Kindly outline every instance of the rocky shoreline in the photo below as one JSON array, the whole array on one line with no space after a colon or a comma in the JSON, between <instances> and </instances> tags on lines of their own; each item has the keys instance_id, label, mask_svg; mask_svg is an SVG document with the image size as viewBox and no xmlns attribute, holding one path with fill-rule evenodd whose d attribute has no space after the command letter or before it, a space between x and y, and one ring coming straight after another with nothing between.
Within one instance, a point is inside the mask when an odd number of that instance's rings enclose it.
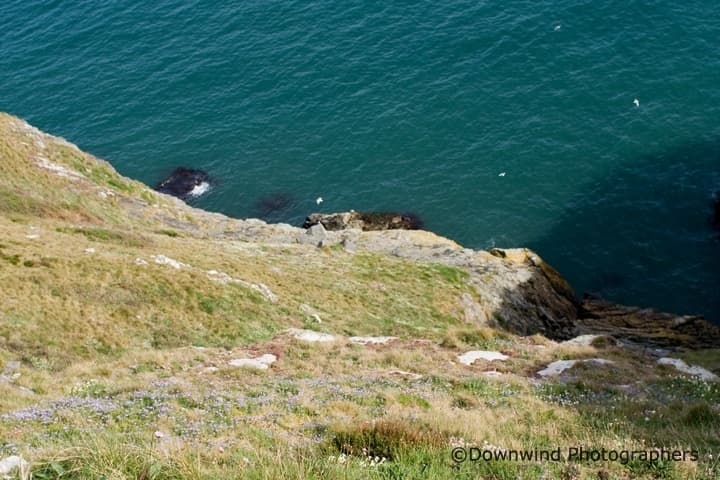
<instances>
[{"instance_id":1,"label":"rocky shoreline","mask_svg":"<svg viewBox=\"0 0 720 480\"><path fill-rule=\"evenodd\" d=\"M590 294L579 297L561 275L532 251L525 249L492 249L488 252L463 249L447 239L436 237L437 243L429 245L410 240L412 232L398 233L393 237L380 233L372 241L364 231L382 231L382 222L373 223L368 229L364 215L354 211L331 214L312 214L305 223L307 241L319 247L337 245L345 247L362 245L364 249L383 252L420 261L433 261L464 267L471 271L471 281L482 297L486 299L490 289L497 293L502 289L482 281L482 274L499 267L504 262L513 264L500 277L510 281L518 276L527 277L525 281L517 283L513 295L499 303L513 305L509 308L500 308L493 313L484 310L470 300L465 304L466 319L481 326L501 327L522 335L542 334L558 341L584 334L607 335L621 342L650 348L673 349L695 349L720 347L720 328L700 316L671 314L648 308L620 305ZM384 214L383 219L396 217L400 214ZM432 238L433 234L429 232L417 233ZM500 259L496 266L492 257ZM391 227L384 230L395 230Z\"/></svg>"},{"instance_id":2,"label":"rocky shoreline","mask_svg":"<svg viewBox=\"0 0 720 480\"><path fill-rule=\"evenodd\" d=\"M353 229L358 229L364 231L393 230L418 230L423 228L423 221L416 214L410 213L388 212L361 212L349 211L351 212L333 213L328 214L314 213L307 217L302 227L307 228L320 224L327 230L334 231Z\"/></svg>"}]
</instances>

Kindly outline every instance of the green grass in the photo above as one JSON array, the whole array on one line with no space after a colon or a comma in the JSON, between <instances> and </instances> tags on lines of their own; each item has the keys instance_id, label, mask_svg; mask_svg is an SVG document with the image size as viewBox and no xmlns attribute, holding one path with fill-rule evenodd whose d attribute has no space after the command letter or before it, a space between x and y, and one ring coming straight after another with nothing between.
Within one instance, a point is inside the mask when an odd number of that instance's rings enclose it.
<instances>
[{"instance_id":1,"label":"green grass","mask_svg":"<svg viewBox=\"0 0 720 480\"><path fill-rule=\"evenodd\" d=\"M140 237L129 234L97 227L84 227L80 228L74 227L60 227L56 230L61 233L78 234L85 236L88 240L100 242L113 242L135 247L139 247L144 245L147 243Z\"/></svg>"}]
</instances>

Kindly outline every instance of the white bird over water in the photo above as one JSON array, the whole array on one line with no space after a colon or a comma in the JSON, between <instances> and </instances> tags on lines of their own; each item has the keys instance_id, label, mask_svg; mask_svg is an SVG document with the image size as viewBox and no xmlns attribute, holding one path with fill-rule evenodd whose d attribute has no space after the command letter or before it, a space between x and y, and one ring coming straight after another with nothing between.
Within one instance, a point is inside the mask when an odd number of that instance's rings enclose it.
<instances>
[{"instance_id":1,"label":"white bird over water","mask_svg":"<svg viewBox=\"0 0 720 480\"><path fill-rule=\"evenodd\" d=\"M640 105L640 103L638 99L636 97L633 102L636 107L639 107Z\"/></svg>"},{"instance_id":2,"label":"white bird over water","mask_svg":"<svg viewBox=\"0 0 720 480\"><path fill-rule=\"evenodd\" d=\"M559 31L561 29L561 25L557 25L554 27L554 31Z\"/></svg>"},{"instance_id":3,"label":"white bird over water","mask_svg":"<svg viewBox=\"0 0 720 480\"><path fill-rule=\"evenodd\" d=\"M316 200L316 204L319 205L324 201L322 197L318 197Z\"/></svg>"},{"instance_id":4,"label":"white bird over water","mask_svg":"<svg viewBox=\"0 0 720 480\"><path fill-rule=\"evenodd\" d=\"M499 177L503 177L506 176L506 172L502 172L498 174Z\"/></svg>"}]
</instances>

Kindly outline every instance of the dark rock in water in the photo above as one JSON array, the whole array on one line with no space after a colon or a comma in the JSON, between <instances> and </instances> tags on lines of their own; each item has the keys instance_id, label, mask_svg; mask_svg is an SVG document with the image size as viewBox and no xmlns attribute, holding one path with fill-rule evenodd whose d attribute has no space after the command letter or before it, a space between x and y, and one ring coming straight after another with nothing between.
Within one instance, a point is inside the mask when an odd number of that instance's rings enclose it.
<instances>
[{"instance_id":1,"label":"dark rock in water","mask_svg":"<svg viewBox=\"0 0 720 480\"><path fill-rule=\"evenodd\" d=\"M414 230L421 229L423 225L422 221L417 215L410 213L382 212L352 212L347 212L331 214L312 214L306 218L302 228L309 228L314 225L318 224L322 224L325 229L329 231L335 231L349 229L359 229L365 231L369 231L399 229Z\"/></svg>"},{"instance_id":2,"label":"dark rock in water","mask_svg":"<svg viewBox=\"0 0 720 480\"><path fill-rule=\"evenodd\" d=\"M296 205L296 200L291 194L284 192L279 192L259 197L255 203L255 208L259 213L260 217L264 217L268 216L289 210Z\"/></svg>"},{"instance_id":3,"label":"dark rock in water","mask_svg":"<svg viewBox=\"0 0 720 480\"><path fill-rule=\"evenodd\" d=\"M180 167L174 170L170 176L156 187L157 191L183 199L190 197L198 196L207 191L210 186L210 180L209 176L206 172L199 170Z\"/></svg>"}]
</instances>

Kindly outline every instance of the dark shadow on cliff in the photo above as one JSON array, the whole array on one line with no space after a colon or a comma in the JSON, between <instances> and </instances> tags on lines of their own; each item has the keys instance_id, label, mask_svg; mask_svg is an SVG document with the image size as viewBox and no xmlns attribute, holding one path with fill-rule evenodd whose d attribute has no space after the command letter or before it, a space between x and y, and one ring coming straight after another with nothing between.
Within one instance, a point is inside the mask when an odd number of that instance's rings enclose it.
<instances>
[{"instance_id":1,"label":"dark shadow on cliff","mask_svg":"<svg viewBox=\"0 0 720 480\"><path fill-rule=\"evenodd\" d=\"M579 195L566 205L565 212L555 223L547 234L528 245L563 275L571 284L577 293L592 292L621 304L642 306L682 314L701 314L711 321L720 322L720 251L719 232L712 224L714 192L720 189L720 141L686 145L663 153L631 159L605 177L588 183Z\"/></svg>"}]
</instances>

